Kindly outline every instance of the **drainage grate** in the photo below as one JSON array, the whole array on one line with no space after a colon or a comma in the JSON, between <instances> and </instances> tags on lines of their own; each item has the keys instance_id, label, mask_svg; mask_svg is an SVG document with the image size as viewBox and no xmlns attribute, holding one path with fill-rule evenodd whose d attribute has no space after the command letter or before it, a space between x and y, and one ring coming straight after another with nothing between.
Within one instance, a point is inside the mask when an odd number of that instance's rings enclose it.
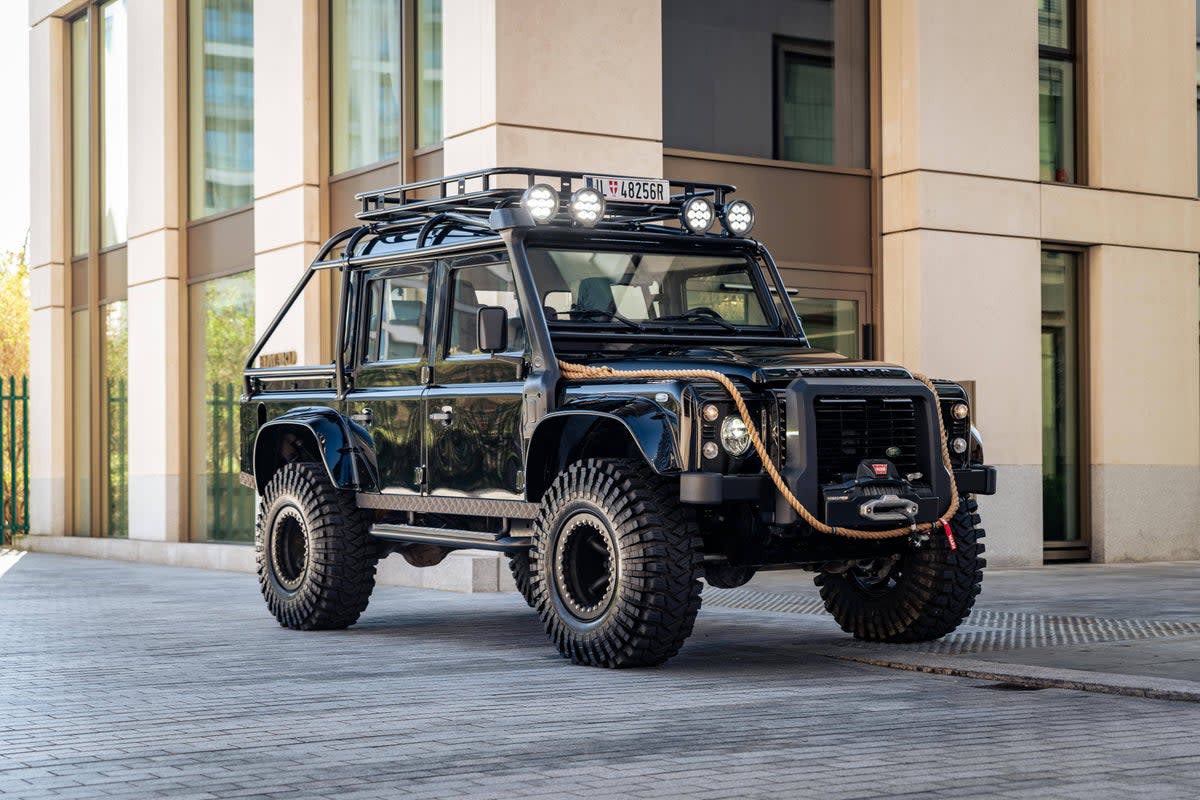
<instances>
[{"instance_id":1,"label":"drainage grate","mask_svg":"<svg viewBox=\"0 0 1200 800\"><path fill-rule=\"evenodd\" d=\"M1027 648L1065 646L1121 641L1134 641L1200 635L1200 622L1117 619L975 610L956 632L933 642L889 646L915 653L956 654ZM823 602L817 598L740 589L719 589L707 586L703 596L705 605L728 608L825 616ZM879 644L848 639L837 645L852 648L877 647Z\"/></svg>"}]
</instances>

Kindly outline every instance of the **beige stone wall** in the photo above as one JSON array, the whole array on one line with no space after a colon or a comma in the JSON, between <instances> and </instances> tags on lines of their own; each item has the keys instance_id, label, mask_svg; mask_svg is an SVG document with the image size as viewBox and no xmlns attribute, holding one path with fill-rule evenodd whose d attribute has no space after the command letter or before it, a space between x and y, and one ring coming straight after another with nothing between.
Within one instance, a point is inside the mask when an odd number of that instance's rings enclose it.
<instances>
[{"instance_id":1,"label":"beige stone wall","mask_svg":"<svg viewBox=\"0 0 1200 800\"><path fill-rule=\"evenodd\" d=\"M1200 550L1200 410L1197 341L1197 253L1200 249L1200 203L1196 202L1193 0L1148 4L1125 0L1087 4L1087 187L1038 183L1037 33L1035 5L977 0L898 0L882 3L882 289L884 357L934 374L977 382L976 420L983 432L988 460L1000 467L1000 494L981 502L992 564L1041 562L1040 252L1045 242L1083 246L1090 326L1087 337L1090 415L1085 424L1091 447L1093 559L1112 560L1195 557ZM1173 505L1161 528L1148 521L1165 494Z\"/></svg>"}]
</instances>

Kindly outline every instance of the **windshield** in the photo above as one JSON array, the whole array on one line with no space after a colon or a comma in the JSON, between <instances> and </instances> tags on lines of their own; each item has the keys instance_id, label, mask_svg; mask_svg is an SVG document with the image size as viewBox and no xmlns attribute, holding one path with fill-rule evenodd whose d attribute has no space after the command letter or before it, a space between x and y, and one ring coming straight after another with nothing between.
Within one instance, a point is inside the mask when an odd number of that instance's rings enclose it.
<instances>
[{"instance_id":1,"label":"windshield","mask_svg":"<svg viewBox=\"0 0 1200 800\"><path fill-rule=\"evenodd\" d=\"M693 328L706 331L739 331L744 329L777 330L777 318L773 304L765 299L758 264L744 254L708 255L547 249L531 248L528 252L532 273L549 323L627 327L642 330L684 332Z\"/></svg>"}]
</instances>

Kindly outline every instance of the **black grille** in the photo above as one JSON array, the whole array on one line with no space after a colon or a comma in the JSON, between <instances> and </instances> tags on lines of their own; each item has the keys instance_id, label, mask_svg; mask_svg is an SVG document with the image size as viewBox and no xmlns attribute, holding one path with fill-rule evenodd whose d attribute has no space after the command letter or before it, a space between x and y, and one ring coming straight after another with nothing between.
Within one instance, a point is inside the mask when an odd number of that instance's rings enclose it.
<instances>
[{"instance_id":1,"label":"black grille","mask_svg":"<svg viewBox=\"0 0 1200 800\"><path fill-rule=\"evenodd\" d=\"M856 397L852 398L817 398L813 404L816 429L818 480L820 484L838 482L854 475L860 462L865 459L889 459L895 464L902 476L921 471L916 401L909 398ZM898 448L899 454L888 455L889 448ZM927 476L919 482L927 482Z\"/></svg>"}]
</instances>

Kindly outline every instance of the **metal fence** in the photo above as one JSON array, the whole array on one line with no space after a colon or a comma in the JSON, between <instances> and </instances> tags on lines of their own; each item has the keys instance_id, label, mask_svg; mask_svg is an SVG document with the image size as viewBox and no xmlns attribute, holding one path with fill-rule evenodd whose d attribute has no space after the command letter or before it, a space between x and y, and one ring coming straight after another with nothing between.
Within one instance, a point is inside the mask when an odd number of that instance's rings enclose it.
<instances>
[{"instance_id":1,"label":"metal fence","mask_svg":"<svg viewBox=\"0 0 1200 800\"><path fill-rule=\"evenodd\" d=\"M0 544L10 544L15 535L29 533L28 436L28 412L29 404L28 377L0 379Z\"/></svg>"},{"instance_id":2,"label":"metal fence","mask_svg":"<svg viewBox=\"0 0 1200 800\"><path fill-rule=\"evenodd\" d=\"M106 418L108 473L106 506L107 515L106 536L124 536L128 534L128 388L126 379L109 378L107 382Z\"/></svg>"},{"instance_id":3,"label":"metal fence","mask_svg":"<svg viewBox=\"0 0 1200 800\"><path fill-rule=\"evenodd\" d=\"M204 523L206 539L215 540L243 540L251 536L254 528L254 493L239 483L240 462L239 399L240 388L232 383L214 382L206 402L208 407L207 510Z\"/></svg>"}]
</instances>

